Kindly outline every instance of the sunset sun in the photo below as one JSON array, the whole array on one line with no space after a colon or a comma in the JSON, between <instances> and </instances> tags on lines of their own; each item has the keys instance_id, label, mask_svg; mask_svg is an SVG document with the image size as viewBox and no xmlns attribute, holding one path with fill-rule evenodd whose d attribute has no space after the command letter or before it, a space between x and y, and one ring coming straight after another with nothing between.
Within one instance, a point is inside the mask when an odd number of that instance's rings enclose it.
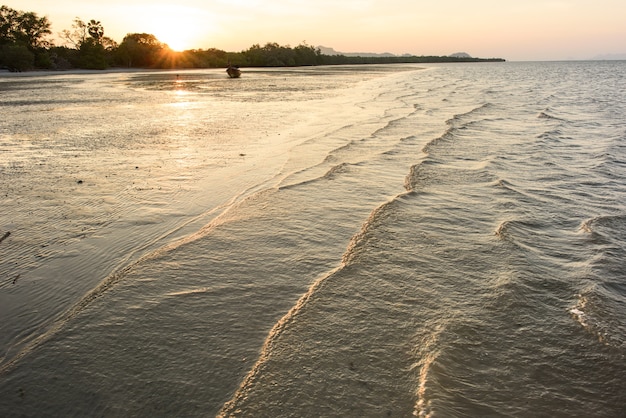
<instances>
[{"instance_id":1,"label":"sunset sun","mask_svg":"<svg viewBox=\"0 0 626 418\"><path fill-rule=\"evenodd\" d=\"M194 9L186 8L174 8L167 10L163 10L159 7L147 20L149 24L148 32L154 34L159 41L168 45L172 50L177 51L203 47L203 42L202 38L207 34L208 30L211 26L207 21L207 17L194 13Z\"/></svg>"},{"instance_id":2,"label":"sunset sun","mask_svg":"<svg viewBox=\"0 0 626 418\"><path fill-rule=\"evenodd\" d=\"M193 40L191 35L182 31L171 31L155 31L155 36L162 42L168 45L172 50L177 51L182 51L193 48L192 47Z\"/></svg>"}]
</instances>

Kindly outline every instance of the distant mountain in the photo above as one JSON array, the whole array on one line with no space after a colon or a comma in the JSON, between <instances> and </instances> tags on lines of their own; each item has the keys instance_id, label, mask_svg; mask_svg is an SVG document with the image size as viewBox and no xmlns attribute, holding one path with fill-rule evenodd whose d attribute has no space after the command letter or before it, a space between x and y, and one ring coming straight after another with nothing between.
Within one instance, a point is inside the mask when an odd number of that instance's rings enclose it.
<instances>
[{"instance_id":1,"label":"distant mountain","mask_svg":"<svg viewBox=\"0 0 626 418\"><path fill-rule=\"evenodd\" d=\"M472 58L470 55L464 52L459 52L448 55L451 57L458 58Z\"/></svg>"},{"instance_id":2,"label":"distant mountain","mask_svg":"<svg viewBox=\"0 0 626 418\"><path fill-rule=\"evenodd\" d=\"M341 52L337 51L330 47L318 46L318 48L323 55L333 56L342 55L348 57L398 57L396 56L406 57L415 56L412 54L396 55L388 52L384 53L358 52L349 52L351 53ZM472 57L468 54L464 52L458 52L449 55L449 57L458 58L471 59Z\"/></svg>"},{"instance_id":3,"label":"distant mountain","mask_svg":"<svg viewBox=\"0 0 626 418\"><path fill-rule=\"evenodd\" d=\"M335 55L339 55L355 57L359 56L360 57L392 57L397 56L391 53L379 53L357 52L346 53L344 52L339 52L330 47L318 46L317 48L320 50L321 54L331 56ZM404 55L409 55L408 53Z\"/></svg>"},{"instance_id":4,"label":"distant mountain","mask_svg":"<svg viewBox=\"0 0 626 418\"><path fill-rule=\"evenodd\" d=\"M619 54L606 54L598 55L590 59L593 60L626 60L626 53L623 53Z\"/></svg>"}]
</instances>

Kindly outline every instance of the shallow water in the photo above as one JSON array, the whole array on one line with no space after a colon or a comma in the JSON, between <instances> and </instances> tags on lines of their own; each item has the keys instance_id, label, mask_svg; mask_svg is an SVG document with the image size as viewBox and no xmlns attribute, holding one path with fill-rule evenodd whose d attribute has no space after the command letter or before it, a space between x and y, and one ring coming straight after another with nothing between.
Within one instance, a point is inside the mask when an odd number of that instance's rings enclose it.
<instances>
[{"instance_id":1,"label":"shallow water","mask_svg":"<svg viewBox=\"0 0 626 418\"><path fill-rule=\"evenodd\" d=\"M620 416L626 408L624 376L626 371L625 197L626 65L622 62L568 62L317 68L245 72L240 80L226 79L222 71L162 72L3 78L1 146L5 158L0 164L4 214L0 221L0 233L12 232L0 245L0 300L3 361L0 408L6 415L201 416Z\"/></svg>"}]
</instances>

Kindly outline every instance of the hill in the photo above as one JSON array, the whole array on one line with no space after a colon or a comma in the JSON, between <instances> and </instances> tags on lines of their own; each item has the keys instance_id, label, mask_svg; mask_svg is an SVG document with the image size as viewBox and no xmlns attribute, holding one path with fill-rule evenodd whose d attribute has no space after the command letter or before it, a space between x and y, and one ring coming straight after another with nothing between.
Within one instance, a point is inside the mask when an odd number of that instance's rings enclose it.
<instances>
[{"instance_id":1,"label":"hill","mask_svg":"<svg viewBox=\"0 0 626 418\"><path fill-rule=\"evenodd\" d=\"M331 56L342 55L348 57L395 57L396 55L387 52L385 53L355 52L348 52L350 53L343 52L339 52L330 47L317 46L321 53L321 54Z\"/></svg>"}]
</instances>

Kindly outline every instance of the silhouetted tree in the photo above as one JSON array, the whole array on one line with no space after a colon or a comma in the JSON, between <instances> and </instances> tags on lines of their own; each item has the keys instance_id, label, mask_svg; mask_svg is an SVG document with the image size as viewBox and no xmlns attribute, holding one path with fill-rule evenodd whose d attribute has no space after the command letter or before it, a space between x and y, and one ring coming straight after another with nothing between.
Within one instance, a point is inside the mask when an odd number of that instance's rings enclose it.
<instances>
[{"instance_id":1,"label":"silhouetted tree","mask_svg":"<svg viewBox=\"0 0 626 418\"><path fill-rule=\"evenodd\" d=\"M75 67L101 69L113 64L131 67L172 68L192 68L225 67L229 62L235 65L263 67L314 65L449 62L504 61L498 58L482 59L460 56L445 57L403 56L368 57L336 55L330 56L321 54L320 50L304 43L293 48L270 42L262 46L255 44L247 50L239 52L227 52L215 49L174 52L153 35L145 33L132 33L127 35L119 46L112 38L106 37L102 23L94 19L86 22L77 17L73 22L71 30L63 30L59 35L66 45L54 47L48 40L50 33L50 24L46 17L40 18L35 13L18 11L4 5L0 7L0 67L6 67L16 72L36 68L51 68L66 69Z\"/></svg>"},{"instance_id":2,"label":"silhouetted tree","mask_svg":"<svg viewBox=\"0 0 626 418\"><path fill-rule=\"evenodd\" d=\"M106 52L103 46L93 40L86 40L81 46L79 50L79 55L78 66L87 69L104 69L108 67L106 56Z\"/></svg>"},{"instance_id":3,"label":"silhouetted tree","mask_svg":"<svg viewBox=\"0 0 626 418\"><path fill-rule=\"evenodd\" d=\"M35 54L29 50L26 46L16 43L11 44L0 45L0 64L2 64L12 72L19 72L33 69L35 65Z\"/></svg>"},{"instance_id":4,"label":"silhouetted tree","mask_svg":"<svg viewBox=\"0 0 626 418\"><path fill-rule=\"evenodd\" d=\"M320 57L321 53L319 48L315 48L306 44L306 41L294 48L296 60L296 65L317 65L320 61Z\"/></svg>"},{"instance_id":5,"label":"silhouetted tree","mask_svg":"<svg viewBox=\"0 0 626 418\"><path fill-rule=\"evenodd\" d=\"M0 7L0 44L18 43L26 46L29 50L33 51L50 46L46 38L51 34L50 23L46 17L39 18L35 13L18 11L4 5Z\"/></svg>"},{"instance_id":6,"label":"silhouetted tree","mask_svg":"<svg viewBox=\"0 0 626 418\"><path fill-rule=\"evenodd\" d=\"M70 44L74 49L78 50L87 38L88 34L88 29L87 24L80 19L81 18L76 17L73 22L72 26L72 30L64 30L59 33L60 38L66 41L66 43Z\"/></svg>"},{"instance_id":7,"label":"silhouetted tree","mask_svg":"<svg viewBox=\"0 0 626 418\"><path fill-rule=\"evenodd\" d=\"M88 22L87 26L87 30L90 36L94 39L96 43L100 44L102 39L104 36L104 29L100 21L96 21L93 19Z\"/></svg>"},{"instance_id":8,"label":"silhouetted tree","mask_svg":"<svg viewBox=\"0 0 626 418\"><path fill-rule=\"evenodd\" d=\"M117 54L119 62L129 67L153 67L157 65L166 46L162 43L152 34L140 33L133 33L125 36L122 42L117 49Z\"/></svg>"},{"instance_id":9,"label":"silhouetted tree","mask_svg":"<svg viewBox=\"0 0 626 418\"><path fill-rule=\"evenodd\" d=\"M0 8L0 65L3 65L14 71L20 71L33 68L36 62L46 63L50 61L43 56L48 54L46 50L51 44L46 38L51 34L49 20L45 17L39 18L35 13L18 11L3 5Z\"/></svg>"},{"instance_id":10,"label":"silhouetted tree","mask_svg":"<svg viewBox=\"0 0 626 418\"><path fill-rule=\"evenodd\" d=\"M113 60L113 51L117 48L117 44L111 39L104 36L104 28L101 22L93 19L86 23L76 16L72 25L72 30L64 30L58 35L79 52L68 56L70 61L73 65L81 68L94 69L106 69Z\"/></svg>"},{"instance_id":11,"label":"silhouetted tree","mask_svg":"<svg viewBox=\"0 0 626 418\"><path fill-rule=\"evenodd\" d=\"M18 12L4 5L0 6L0 44L6 44L15 42L14 34L17 29L18 16Z\"/></svg>"},{"instance_id":12,"label":"silhouetted tree","mask_svg":"<svg viewBox=\"0 0 626 418\"><path fill-rule=\"evenodd\" d=\"M50 58L53 63L53 68L60 70L68 70L72 68L77 67L79 62L79 51L75 49L69 48L65 46L54 46L49 49Z\"/></svg>"},{"instance_id":13,"label":"silhouetted tree","mask_svg":"<svg viewBox=\"0 0 626 418\"><path fill-rule=\"evenodd\" d=\"M242 65L242 60L235 57L232 53L228 53L222 50L212 48L205 50L188 50L183 52L177 53L177 63L180 68L211 68L226 67L230 61L234 65Z\"/></svg>"},{"instance_id":14,"label":"silhouetted tree","mask_svg":"<svg viewBox=\"0 0 626 418\"><path fill-rule=\"evenodd\" d=\"M292 66L296 64L295 53L291 48L281 46L276 43L268 43L262 47L258 44L253 45L252 47L242 53L245 57L248 65L257 67L268 66L274 67L279 66Z\"/></svg>"}]
</instances>

